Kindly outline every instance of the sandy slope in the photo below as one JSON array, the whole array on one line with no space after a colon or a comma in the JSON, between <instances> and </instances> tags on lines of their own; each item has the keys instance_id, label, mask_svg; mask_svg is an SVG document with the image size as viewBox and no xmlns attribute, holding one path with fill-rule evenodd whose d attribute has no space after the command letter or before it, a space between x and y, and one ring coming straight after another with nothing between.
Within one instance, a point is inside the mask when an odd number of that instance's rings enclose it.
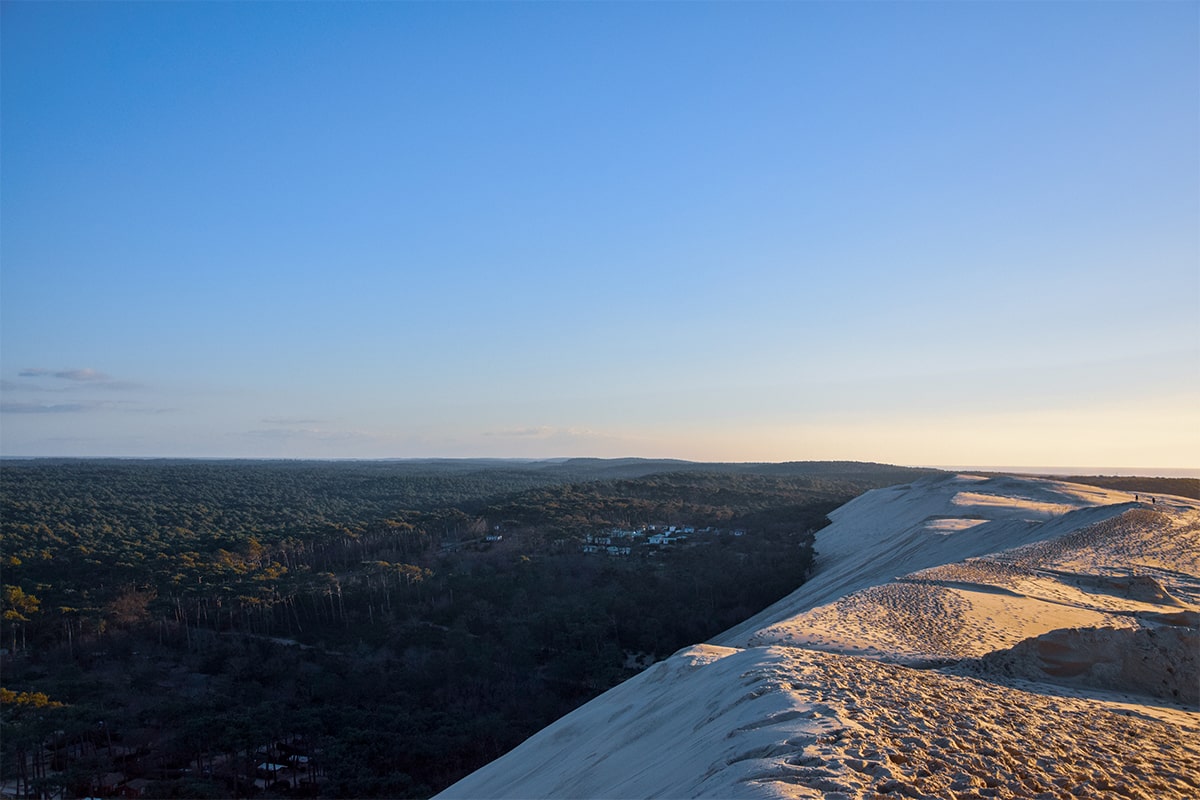
<instances>
[{"instance_id":1,"label":"sandy slope","mask_svg":"<svg viewBox=\"0 0 1200 800\"><path fill-rule=\"evenodd\" d=\"M835 511L833 524L819 533L817 574L795 593L709 644L686 649L579 709L443 793L442 797L1131 797L1196 797L1200 786L1200 504L1175 497L1140 503L1125 493L1042 480L959 476L871 492Z\"/></svg>"}]
</instances>

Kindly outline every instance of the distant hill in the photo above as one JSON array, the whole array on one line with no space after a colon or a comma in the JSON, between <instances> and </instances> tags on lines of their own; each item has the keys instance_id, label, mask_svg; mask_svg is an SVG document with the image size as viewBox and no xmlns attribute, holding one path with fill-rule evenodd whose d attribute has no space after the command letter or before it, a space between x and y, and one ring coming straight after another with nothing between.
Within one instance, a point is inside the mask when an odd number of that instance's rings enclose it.
<instances>
[{"instance_id":1,"label":"distant hill","mask_svg":"<svg viewBox=\"0 0 1200 800\"><path fill-rule=\"evenodd\" d=\"M560 461L532 462L530 466L577 480L591 480L641 477L662 473L699 472L798 477L817 477L849 481L864 485L881 486L908 481L924 476L938 474L939 470L907 467L867 462L835 461L751 462L699 462L671 459L619 458L615 459L573 458Z\"/></svg>"}]
</instances>

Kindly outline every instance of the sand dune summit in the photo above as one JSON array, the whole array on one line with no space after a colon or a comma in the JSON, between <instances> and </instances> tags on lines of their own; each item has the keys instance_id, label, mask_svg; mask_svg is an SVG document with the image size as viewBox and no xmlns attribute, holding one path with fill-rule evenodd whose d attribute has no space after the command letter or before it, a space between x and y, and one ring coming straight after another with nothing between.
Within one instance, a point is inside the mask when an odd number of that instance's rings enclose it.
<instances>
[{"instance_id":1,"label":"sand dune summit","mask_svg":"<svg viewBox=\"0 0 1200 800\"><path fill-rule=\"evenodd\" d=\"M1193 798L1200 793L1200 502L1174 497L1135 500L1131 494L1045 480L959 475L870 492L833 513L833 524L817 534L817 572L793 594L712 642L685 649L580 708L440 794L439 798L530 797L620 798L655 797L871 798L882 796L944 798Z\"/></svg>"}]
</instances>

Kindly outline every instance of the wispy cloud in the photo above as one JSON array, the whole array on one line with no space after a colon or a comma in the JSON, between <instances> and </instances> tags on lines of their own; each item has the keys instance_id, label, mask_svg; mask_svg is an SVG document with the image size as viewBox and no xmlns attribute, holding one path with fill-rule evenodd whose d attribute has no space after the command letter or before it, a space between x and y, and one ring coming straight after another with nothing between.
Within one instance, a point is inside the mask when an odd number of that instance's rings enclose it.
<instances>
[{"instance_id":1,"label":"wispy cloud","mask_svg":"<svg viewBox=\"0 0 1200 800\"><path fill-rule=\"evenodd\" d=\"M361 441L379 438L371 434L358 431L342 431L314 428L267 428L248 431L241 435L254 438L278 440L337 441Z\"/></svg>"},{"instance_id":2,"label":"wispy cloud","mask_svg":"<svg viewBox=\"0 0 1200 800\"><path fill-rule=\"evenodd\" d=\"M2 402L0 406L0 413L19 414L44 414L75 413L93 411L103 407L102 404L92 403L54 403L50 404L31 402Z\"/></svg>"},{"instance_id":3,"label":"wispy cloud","mask_svg":"<svg viewBox=\"0 0 1200 800\"><path fill-rule=\"evenodd\" d=\"M539 426L517 427L485 432L481 435L487 437L521 439L609 439L620 438L604 432L584 427L577 426L561 427L545 425Z\"/></svg>"},{"instance_id":4,"label":"wispy cloud","mask_svg":"<svg viewBox=\"0 0 1200 800\"><path fill-rule=\"evenodd\" d=\"M34 366L18 371L19 380L0 379L0 391L3 395L0 412L6 414L76 414L109 411L126 414L157 415L175 412L176 408L147 405L135 395L113 394L145 388L138 384L114 379L106 373L90 368L53 370Z\"/></svg>"},{"instance_id":5,"label":"wispy cloud","mask_svg":"<svg viewBox=\"0 0 1200 800\"><path fill-rule=\"evenodd\" d=\"M51 377L80 382L101 382L112 381L111 377L106 374L90 368L58 370L52 370L41 368L27 368L18 373L22 377Z\"/></svg>"},{"instance_id":6,"label":"wispy cloud","mask_svg":"<svg viewBox=\"0 0 1200 800\"><path fill-rule=\"evenodd\" d=\"M268 417L260 420L261 423L271 425L282 425L286 426L305 425L314 425L325 424L329 420L302 418L278 417Z\"/></svg>"},{"instance_id":7,"label":"wispy cloud","mask_svg":"<svg viewBox=\"0 0 1200 800\"><path fill-rule=\"evenodd\" d=\"M140 384L116 379L106 373L90 368L67 369L57 370L35 367L21 369L17 376L24 378L50 378L65 382L49 388L41 385L6 382L5 390L70 391L87 387L114 390L128 390L142 388Z\"/></svg>"},{"instance_id":8,"label":"wispy cloud","mask_svg":"<svg viewBox=\"0 0 1200 800\"><path fill-rule=\"evenodd\" d=\"M521 427L504 429L497 431L488 431L483 433L483 436L503 438L547 438L555 434L559 430L551 426L533 426L529 427Z\"/></svg>"}]
</instances>

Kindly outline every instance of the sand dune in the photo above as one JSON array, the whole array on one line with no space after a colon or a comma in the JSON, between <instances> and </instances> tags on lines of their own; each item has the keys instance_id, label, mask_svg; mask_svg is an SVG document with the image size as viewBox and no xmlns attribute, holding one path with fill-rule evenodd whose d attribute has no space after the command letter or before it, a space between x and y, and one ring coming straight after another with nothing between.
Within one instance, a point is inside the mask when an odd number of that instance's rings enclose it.
<instances>
[{"instance_id":1,"label":"sand dune","mask_svg":"<svg viewBox=\"0 0 1200 800\"><path fill-rule=\"evenodd\" d=\"M818 567L812 579L787 598L709 643L684 650L558 721L510 753L447 790L442 797L1107 797L1200 797L1200 504L1178 497L1140 503L1130 494L1044 480L956 476L868 493L833 513L834 523L817 535Z\"/></svg>"}]
</instances>

